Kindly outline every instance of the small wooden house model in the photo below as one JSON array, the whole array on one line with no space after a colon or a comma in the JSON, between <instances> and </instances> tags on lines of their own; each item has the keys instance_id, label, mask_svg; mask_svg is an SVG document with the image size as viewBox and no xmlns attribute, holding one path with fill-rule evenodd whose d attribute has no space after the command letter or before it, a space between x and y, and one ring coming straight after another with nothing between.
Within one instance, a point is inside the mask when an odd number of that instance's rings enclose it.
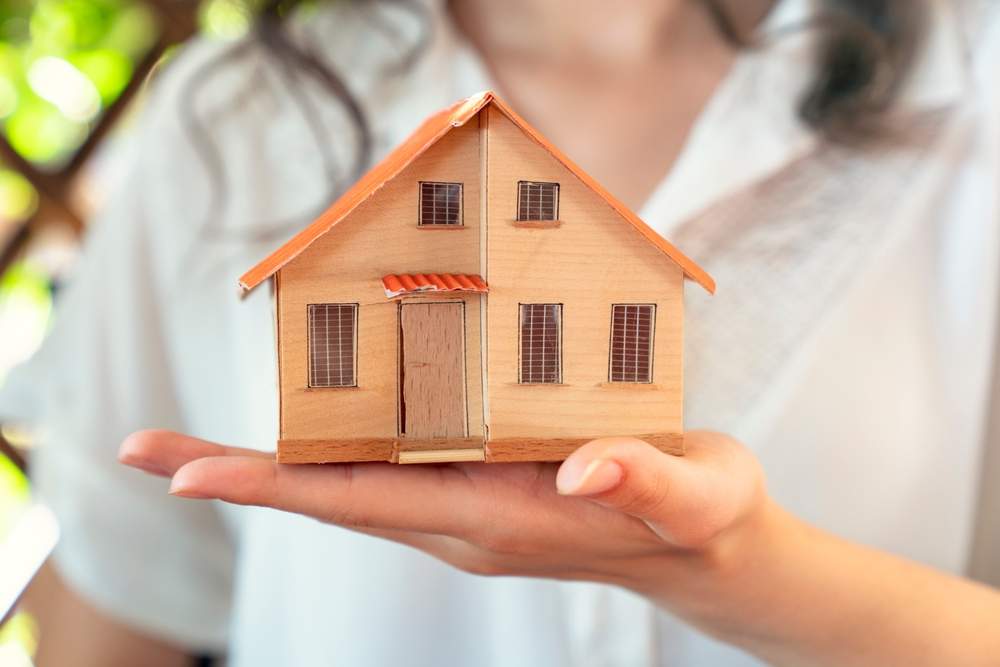
<instances>
[{"instance_id":1,"label":"small wooden house model","mask_svg":"<svg viewBox=\"0 0 1000 667\"><path fill-rule=\"evenodd\" d=\"M436 114L316 220L239 279L245 291L273 276L276 301L280 405L279 461L288 463L363 461L559 461L592 437L638 435L666 452L683 453L683 285L685 276L713 293L714 280L550 144L494 94L485 91Z\"/></svg>"}]
</instances>

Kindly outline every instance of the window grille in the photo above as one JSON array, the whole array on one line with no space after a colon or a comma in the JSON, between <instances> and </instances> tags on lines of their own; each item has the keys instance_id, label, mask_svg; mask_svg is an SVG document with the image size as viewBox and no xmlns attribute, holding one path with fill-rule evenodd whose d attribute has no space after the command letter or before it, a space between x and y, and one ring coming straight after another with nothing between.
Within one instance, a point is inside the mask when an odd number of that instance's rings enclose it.
<instances>
[{"instance_id":1,"label":"window grille","mask_svg":"<svg viewBox=\"0 0 1000 667\"><path fill-rule=\"evenodd\" d=\"M434 225L462 226L462 183L426 182L420 182L420 197L419 226Z\"/></svg>"},{"instance_id":2,"label":"window grille","mask_svg":"<svg viewBox=\"0 0 1000 667\"><path fill-rule=\"evenodd\" d=\"M655 317L655 306L650 304L617 304L613 306L610 353L610 382L650 383L652 374L653 328Z\"/></svg>"},{"instance_id":3,"label":"window grille","mask_svg":"<svg viewBox=\"0 0 1000 667\"><path fill-rule=\"evenodd\" d=\"M559 183L520 181L518 189L518 206L517 221L533 221L558 220Z\"/></svg>"},{"instance_id":4,"label":"window grille","mask_svg":"<svg viewBox=\"0 0 1000 667\"><path fill-rule=\"evenodd\" d=\"M347 387L356 386L356 354L357 304L309 304L308 309L309 343L309 387Z\"/></svg>"},{"instance_id":5,"label":"window grille","mask_svg":"<svg viewBox=\"0 0 1000 667\"><path fill-rule=\"evenodd\" d=\"M546 383L561 383L561 304L520 304L520 384Z\"/></svg>"}]
</instances>

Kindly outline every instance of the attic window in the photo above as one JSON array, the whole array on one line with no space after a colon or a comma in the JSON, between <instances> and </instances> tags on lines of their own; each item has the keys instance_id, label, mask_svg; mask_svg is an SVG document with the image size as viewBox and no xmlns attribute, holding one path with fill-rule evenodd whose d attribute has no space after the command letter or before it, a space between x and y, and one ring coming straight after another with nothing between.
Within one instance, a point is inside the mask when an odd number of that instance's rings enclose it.
<instances>
[{"instance_id":1,"label":"attic window","mask_svg":"<svg viewBox=\"0 0 1000 667\"><path fill-rule=\"evenodd\" d=\"M309 386L318 388L351 387L356 386L356 354L357 304L334 304L308 304L309 372Z\"/></svg>"},{"instance_id":2,"label":"attic window","mask_svg":"<svg viewBox=\"0 0 1000 667\"><path fill-rule=\"evenodd\" d=\"M651 304L615 304L612 310L612 320L610 354L610 381L626 383L650 383L652 374L653 332L655 317L655 306Z\"/></svg>"},{"instance_id":3,"label":"attic window","mask_svg":"<svg viewBox=\"0 0 1000 667\"><path fill-rule=\"evenodd\" d=\"M520 375L519 382L523 384L561 384L561 304L520 304Z\"/></svg>"},{"instance_id":4,"label":"attic window","mask_svg":"<svg viewBox=\"0 0 1000 667\"><path fill-rule=\"evenodd\" d=\"M545 221L558 219L559 189L559 183L524 181L519 181L518 186L518 202L517 221Z\"/></svg>"},{"instance_id":5,"label":"attic window","mask_svg":"<svg viewBox=\"0 0 1000 667\"><path fill-rule=\"evenodd\" d=\"M462 226L462 183L435 182L420 182L419 226Z\"/></svg>"}]
</instances>

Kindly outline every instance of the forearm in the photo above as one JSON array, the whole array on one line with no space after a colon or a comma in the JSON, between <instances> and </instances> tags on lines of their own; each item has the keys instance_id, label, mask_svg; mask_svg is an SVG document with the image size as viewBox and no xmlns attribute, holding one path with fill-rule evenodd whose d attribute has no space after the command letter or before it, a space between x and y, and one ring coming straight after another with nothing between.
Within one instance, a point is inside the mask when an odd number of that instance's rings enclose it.
<instances>
[{"instance_id":1,"label":"forearm","mask_svg":"<svg viewBox=\"0 0 1000 667\"><path fill-rule=\"evenodd\" d=\"M70 664L76 667L127 667L138 665L145 667L189 667L194 661L180 648L126 626L100 612L67 587L51 565L46 564L26 593L23 608L38 621L40 629L38 652L35 663L40 667L62 667Z\"/></svg>"},{"instance_id":2,"label":"forearm","mask_svg":"<svg viewBox=\"0 0 1000 667\"><path fill-rule=\"evenodd\" d=\"M698 584L679 596L661 592L660 601L707 632L754 653L776 665L856 667L899 665L937 667L941 665L1000 665L1000 592L890 555L842 540L805 524L770 503L752 521L715 547L708 563L695 566L712 570L709 576L697 577Z\"/></svg>"}]
</instances>

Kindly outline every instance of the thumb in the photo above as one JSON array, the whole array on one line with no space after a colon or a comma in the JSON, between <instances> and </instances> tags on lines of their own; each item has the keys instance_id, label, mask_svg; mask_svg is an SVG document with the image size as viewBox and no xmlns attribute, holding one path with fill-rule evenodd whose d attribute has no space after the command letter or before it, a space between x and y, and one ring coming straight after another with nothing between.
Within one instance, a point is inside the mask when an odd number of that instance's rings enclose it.
<instances>
[{"instance_id":1,"label":"thumb","mask_svg":"<svg viewBox=\"0 0 1000 667\"><path fill-rule=\"evenodd\" d=\"M756 459L738 442L721 434L704 432L692 432L685 435L685 456L681 457L665 454L644 441L633 438L606 438L593 441L576 450L560 467L556 481L559 494L582 497L641 519L665 541L679 547L695 548L703 545L748 514L764 498L763 477Z\"/></svg>"}]
</instances>

